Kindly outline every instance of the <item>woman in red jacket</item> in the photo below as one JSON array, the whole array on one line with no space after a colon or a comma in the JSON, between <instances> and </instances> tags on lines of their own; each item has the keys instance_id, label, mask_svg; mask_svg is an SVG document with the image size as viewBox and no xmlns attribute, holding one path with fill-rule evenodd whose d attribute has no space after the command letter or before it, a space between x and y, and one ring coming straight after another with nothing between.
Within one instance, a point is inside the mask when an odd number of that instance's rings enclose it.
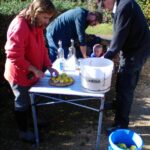
<instances>
[{"instance_id":1,"label":"woman in red jacket","mask_svg":"<svg viewBox=\"0 0 150 150\"><path fill-rule=\"evenodd\" d=\"M30 107L30 100L28 91L30 87L34 84L41 78L44 76L44 69L48 69L50 73L58 74L57 70L53 69L52 66L50 59L49 61L48 51L45 46L43 30L48 24L50 19L54 16L56 12L55 8L53 4L50 0L34 0L27 8L19 13L13 20L10 25L8 29L7 36L7 41L5 46L6 54L6 59L4 77L9 83L15 96L15 116L20 132L20 138L27 141L34 141L33 133L28 131L27 124L27 114Z\"/></svg>"}]
</instances>

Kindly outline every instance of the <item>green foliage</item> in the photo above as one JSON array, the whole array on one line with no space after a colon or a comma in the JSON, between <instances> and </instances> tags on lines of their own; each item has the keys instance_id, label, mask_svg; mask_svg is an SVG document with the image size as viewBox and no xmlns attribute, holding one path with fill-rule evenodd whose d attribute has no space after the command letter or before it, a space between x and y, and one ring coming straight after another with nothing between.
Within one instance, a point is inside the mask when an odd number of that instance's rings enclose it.
<instances>
[{"instance_id":1,"label":"green foliage","mask_svg":"<svg viewBox=\"0 0 150 150\"><path fill-rule=\"evenodd\" d=\"M150 27L150 0L137 0L138 3L143 11L144 14L148 22L148 23Z\"/></svg>"},{"instance_id":2,"label":"green foliage","mask_svg":"<svg viewBox=\"0 0 150 150\"><path fill-rule=\"evenodd\" d=\"M2 14L6 15L5 14L9 15L16 14L23 9L29 4L31 0L28 0L20 2L20 0L12 0L8 1L1 1L0 4L0 10L1 14ZM87 3L81 3L81 1L75 1L77 2L71 1L71 2L68 0L64 0L62 4L62 1L58 0L53 0L53 2L57 9L61 11L67 10L78 6L86 8L87 7Z\"/></svg>"},{"instance_id":3,"label":"green foliage","mask_svg":"<svg viewBox=\"0 0 150 150\"><path fill-rule=\"evenodd\" d=\"M29 3L29 1L18 2L17 0L13 0L13 1L6 2L8 1L1 2L0 9L1 14L6 15L12 15L16 14L21 10L25 8Z\"/></svg>"},{"instance_id":4,"label":"green foliage","mask_svg":"<svg viewBox=\"0 0 150 150\"><path fill-rule=\"evenodd\" d=\"M74 8L78 6L86 8L87 6L87 4L85 3L81 3L81 1L77 1L73 2L75 1L64 0L62 4L62 2L59 1L61 0L53 0L54 5L55 5L58 10L62 11Z\"/></svg>"}]
</instances>

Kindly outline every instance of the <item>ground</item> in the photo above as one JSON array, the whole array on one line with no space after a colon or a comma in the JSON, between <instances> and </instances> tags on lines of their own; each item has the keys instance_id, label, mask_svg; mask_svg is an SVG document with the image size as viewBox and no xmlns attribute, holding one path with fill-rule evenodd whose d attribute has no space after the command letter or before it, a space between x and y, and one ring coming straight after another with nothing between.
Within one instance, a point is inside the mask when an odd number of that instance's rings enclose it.
<instances>
[{"instance_id":1,"label":"ground","mask_svg":"<svg viewBox=\"0 0 150 150\"><path fill-rule=\"evenodd\" d=\"M40 126L41 144L37 149L34 145L22 142L18 138L18 132L16 124L14 119L13 112L13 96L8 85L6 83L2 85L0 91L1 95L0 108L0 149L7 150L31 150L35 149L40 150L94 150L95 148L97 125L98 114L89 110L85 110L78 108L74 106L66 105L59 105L48 107L41 107L38 111L40 112L38 117ZM135 92L135 96L131 114L130 119L130 129L131 129L140 134L144 142L144 146L143 150L150 150L150 89L150 58L145 65L142 71L140 79ZM100 150L107 150L108 146L108 137L105 132L106 128L112 124L113 120L113 111L104 111L103 124L102 128L101 141L101 145ZM106 100L113 99L114 95L114 88L112 82L112 87L110 91L106 95ZM99 104L90 102L96 106Z\"/></svg>"}]
</instances>

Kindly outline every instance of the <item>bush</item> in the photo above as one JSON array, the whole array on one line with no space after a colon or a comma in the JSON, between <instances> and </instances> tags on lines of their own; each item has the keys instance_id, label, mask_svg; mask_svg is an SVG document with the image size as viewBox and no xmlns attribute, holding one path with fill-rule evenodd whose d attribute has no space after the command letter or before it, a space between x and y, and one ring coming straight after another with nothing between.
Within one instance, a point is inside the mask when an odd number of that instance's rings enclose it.
<instances>
[{"instance_id":1,"label":"bush","mask_svg":"<svg viewBox=\"0 0 150 150\"><path fill-rule=\"evenodd\" d=\"M137 0L138 3L143 11L144 14L147 20L149 27L150 25L150 0Z\"/></svg>"},{"instance_id":2,"label":"bush","mask_svg":"<svg viewBox=\"0 0 150 150\"><path fill-rule=\"evenodd\" d=\"M53 0L53 2L56 7L59 11L63 11L74 8L78 6L86 8L87 6L87 4L86 3L82 3L79 1L74 1L76 2L72 1L71 2L68 0L63 1L63 3L60 2L60 0Z\"/></svg>"},{"instance_id":3,"label":"bush","mask_svg":"<svg viewBox=\"0 0 150 150\"><path fill-rule=\"evenodd\" d=\"M29 3L29 1L18 2L17 0L13 0L13 1L6 2L8 1L1 2L0 9L1 14L6 15L12 15L16 14L21 10L26 7Z\"/></svg>"}]
</instances>

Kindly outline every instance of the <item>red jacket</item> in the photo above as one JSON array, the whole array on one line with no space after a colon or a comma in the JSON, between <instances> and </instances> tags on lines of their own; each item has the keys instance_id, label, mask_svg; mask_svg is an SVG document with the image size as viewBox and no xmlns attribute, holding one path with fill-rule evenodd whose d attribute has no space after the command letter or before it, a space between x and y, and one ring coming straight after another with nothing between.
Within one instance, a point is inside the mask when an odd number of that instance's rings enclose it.
<instances>
[{"instance_id":1,"label":"red jacket","mask_svg":"<svg viewBox=\"0 0 150 150\"><path fill-rule=\"evenodd\" d=\"M22 17L17 16L11 23L8 29L7 36L7 41L5 46L6 54L6 59L4 76L6 80L11 83L15 83L22 86L30 86L34 84L34 83L38 81L38 78L34 77L33 79L28 79L29 70L28 72L29 65L32 65L36 67L40 70L41 70L45 67L51 66L51 63L48 55L48 51L45 45L43 32L43 28L41 28L31 27L26 20Z\"/></svg>"}]
</instances>

